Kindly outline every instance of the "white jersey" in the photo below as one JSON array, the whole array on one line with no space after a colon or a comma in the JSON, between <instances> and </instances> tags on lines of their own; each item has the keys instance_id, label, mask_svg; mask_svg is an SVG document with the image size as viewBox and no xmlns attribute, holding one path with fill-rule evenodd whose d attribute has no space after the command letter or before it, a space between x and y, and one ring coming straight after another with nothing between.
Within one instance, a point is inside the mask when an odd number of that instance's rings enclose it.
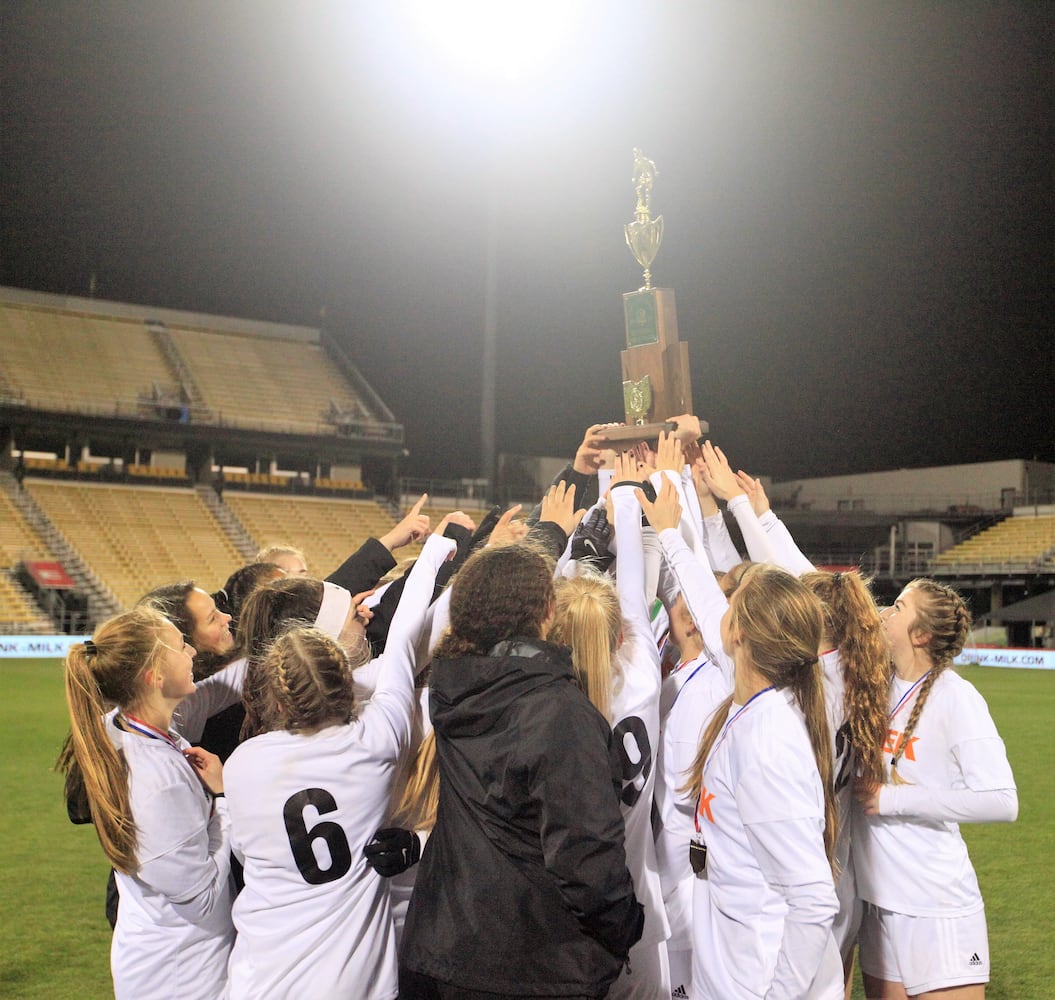
<instances>
[{"instance_id":1,"label":"white jersey","mask_svg":"<svg viewBox=\"0 0 1055 1000\"><path fill-rule=\"evenodd\" d=\"M706 875L694 897L694 938L692 996L698 1000L752 998L842 998L843 990L842 964L830 930L837 906L831 871L823 846L824 794L804 723L789 694L768 688L742 706L732 705L726 724L706 762L697 810L698 837L707 847Z\"/></svg>"},{"instance_id":2,"label":"white jersey","mask_svg":"<svg viewBox=\"0 0 1055 1000\"><path fill-rule=\"evenodd\" d=\"M392 623L374 695L350 724L330 727L308 735L275 730L252 739L237 748L225 766L225 786L231 819L232 845L245 866L245 887L235 903L233 915L238 935L230 961L228 997L329 997L390 998L397 995L397 959L387 883L367 865L363 850L387 815L398 758L410 739L414 701L413 650L439 567L454 543L432 535L411 572Z\"/></svg>"},{"instance_id":3,"label":"white jersey","mask_svg":"<svg viewBox=\"0 0 1055 1000\"><path fill-rule=\"evenodd\" d=\"M178 746L160 737L150 738L116 727L113 712L106 721L109 737L123 752L127 766L131 814L136 826L138 871L132 876L116 873L120 902L111 948L111 964L116 1000L214 1000L223 993L229 952L235 935L231 921L229 824L224 799L213 800L181 750L190 744L178 739Z\"/></svg>"},{"instance_id":4,"label":"white jersey","mask_svg":"<svg viewBox=\"0 0 1055 1000\"><path fill-rule=\"evenodd\" d=\"M951 669L945 669L933 684L910 741L899 760L898 773L909 785L884 785L880 792L880 816L867 816L855 809L853 851L860 898L885 909L914 916L951 916L975 912L983 906L980 891L957 821L1009 821L1018 813L1015 784L1004 746L980 693ZM893 752L900 741L922 684L893 678L890 729L884 753L888 771Z\"/></svg>"},{"instance_id":5,"label":"white jersey","mask_svg":"<svg viewBox=\"0 0 1055 1000\"><path fill-rule=\"evenodd\" d=\"M661 739L655 797L658 822L656 833L656 851L664 902L671 931L668 946L673 950L684 950L692 947L691 919L694 876L688 860L689 843L694 837L695 794L681 790L699 748L701 737L715 710L732 691L732 675L702 656L685 662L664 679L662 707L667 710L661 722Z\"/></svg>"},{"instance_id":6,"label":"white jersey","mask_svg":"<svg viewBox=\"0 0 1055 1000\"><path fill-rule=\"evenodd\" d=\"M661 678L658 652L651 629L645 595L640 509L631 487L618 487L613 493L617 555L617 584L624 624L624 640L617 654L622 672L622 684L612 693L611 708L613 726L612 747L622 767L621 806L626 829L627 865L633 879L636 896L645 909L645 925L640 945L658 944L669 936L657 865L652 824L652 812L659 741L659 705Z\"/></svg>"}]
</instances>

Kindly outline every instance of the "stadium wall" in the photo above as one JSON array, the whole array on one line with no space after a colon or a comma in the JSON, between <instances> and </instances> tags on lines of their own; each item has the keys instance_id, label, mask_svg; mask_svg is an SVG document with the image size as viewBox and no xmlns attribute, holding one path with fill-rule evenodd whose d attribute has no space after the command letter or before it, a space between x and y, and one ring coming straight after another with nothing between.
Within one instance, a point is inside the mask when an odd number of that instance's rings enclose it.
<instances>
[{"instance_id":1,"label":"stadium wall","mask_svg":"<svg viewBox=\"0 0 1055 1000\"><path fill-rule=\"evenodd\" d=\"M1005 668L1055 670L1055 650L1000 648L965 648L962 653L954 662L960 666L975 664ZM85 641L90 636L44 635L0 635L0 658L43 658L52 659L64 657L73 644Z\"/></svg>"},{"instance_id":2,"label":"stadium wall","mask_svg":"<svg viewBox=\"0 0 1055 1000\"><path fill-rule=\"evenodd\" d=\"M1016 504L1050 503L1055 492L1055 464L1026 460L999 461L879 472L776 482L769 487L769 494L775 505L833 511L851 509L899 512L977 508L981 510L1009 509Z\"/></svg>"}]
</instances>

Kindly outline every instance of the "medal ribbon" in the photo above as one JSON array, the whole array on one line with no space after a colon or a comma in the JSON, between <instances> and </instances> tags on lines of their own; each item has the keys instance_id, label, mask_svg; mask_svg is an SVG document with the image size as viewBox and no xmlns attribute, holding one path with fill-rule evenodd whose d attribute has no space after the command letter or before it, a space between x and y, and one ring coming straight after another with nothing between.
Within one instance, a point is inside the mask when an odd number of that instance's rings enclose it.
<instances>
[{"instance_id":1,"label":"medal ribbon","mask_svg":"<svg viewBox=\"0 0 1055 1000\"><path fill-rule=\"evenodd\" d=\"M917 689L929 675L930 671L926 673L915 682L912 685L904 694L890 713L890 720L892 720L908 699Z\"/></svg>"},{"instance_id":2,"label":"medal ribbon","mask_svg":"<svg viewBox=\"0 0 1055 1000\"><path fill-rule=\"evenodd\" d=\"M152 725L127 714L122 714L120 717L125 725L131 730L151 739L162 741L173 748L191 769L195 776L201 782L200 776L192 763L184 754L177 740L171 734L164 732Z\"/></svg>"}]
</instances>

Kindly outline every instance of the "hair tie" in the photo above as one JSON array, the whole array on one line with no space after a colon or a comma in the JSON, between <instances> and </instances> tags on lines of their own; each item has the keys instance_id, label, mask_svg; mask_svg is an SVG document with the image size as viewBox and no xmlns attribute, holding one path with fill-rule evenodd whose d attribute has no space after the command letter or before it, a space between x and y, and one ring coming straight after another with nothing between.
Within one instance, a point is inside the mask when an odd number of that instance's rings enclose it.
<instances>
[{"instance_id":1,"label":"hair tie","mask_svg":"<svg viewBox=\"0 0 1055 1000\"><path fill-rule=\"evenodd\" d=\"M838 583L841 579L844 574L840 571L835 571L832 575L832 579L833 583Z\"/></svg>"},{"instance_id":2,"label":"hair tie","mask_svg":"<svg viewBox=\"0 0 1055 1000\"><path fill-rule=\"evenodd\" d=\"M86 657L94 656L97 652L97 645L90 639L84 640L84 652Z\"/></svg>"}]
</instances>

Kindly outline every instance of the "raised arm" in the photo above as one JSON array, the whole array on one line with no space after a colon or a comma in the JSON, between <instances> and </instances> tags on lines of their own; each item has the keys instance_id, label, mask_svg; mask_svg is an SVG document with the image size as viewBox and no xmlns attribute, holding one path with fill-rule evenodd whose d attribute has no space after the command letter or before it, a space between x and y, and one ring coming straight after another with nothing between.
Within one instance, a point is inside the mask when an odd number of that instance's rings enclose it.
<instances>
[{"instance_id":1,"label":"raised arm","mask_svg":"<svg viewBox=\"0 0 1055 1000\"><path fill-rule=\"evenodd\" d=\"M616 573L616 586L625 627L629 630L635 662L643 662L646 658L658 673L660 664L657 650L652 638L648 602L645 591L645 567L640 510L635 493L641 489L635 461L624 453L617 457L611 494L617 550Z\"/></svg>"},{"instance_id":2,"label":"raised arm","mask_svg":"<svg viewBox=\"0 0 1055 1000\"><path fill-rule=\"evenodd\" d=\"M737 470L736 477L748 496L752 507L769 539L776 558L776 564L797 576L813 571L815 567L796 545L787 527L771 509L768 497L762 483L742 470Z\"/></svg>"},{"instance_id":3,"label":"raised arm","mask_svg":"<svg viewBox=\"0 0 1055 1000\"><path fill-rule=\"evenodd\" d=\"M775 554L766 534L752 508L748 496L733 472L723 452L709 441L703 444L704 479L711 492L720 499L725 500L741 531L750 558L756 562L765 562L775 564Z\"/></svg>"},{"instance_id":4,"label":"raised arm","mask_svg":"<svg viewBox=\"0 0 1055 1000\"><path fill-rule=\"evenodd\" d=\"M441 535L448 522L444 519L437 532L429 537L409 575L390 627L385 651L371 666L377 674L373 697L361 715L383 713L400 750L410 739L411 711L414 699L415 646L423 627L427 610L432 598L436 576L443 563L456 550L456 542Z\"/></svg>"},{"instance_id":5,"label":"raised arm","mask_svg":"<svg viewBox=\"0 0 1055 1000\"><path fill-rule=\"evenodd\" d=\"M721 620L728 607L728 603L709 567L701 563L689 549L677 528L682 513L674 483L664 483L654 503L648 501L641 490L637 494L639 502L653 528L657 531L667 564L702 636L709 658L731 674L732 662L723 649L721 638Z\"/></svg>"},{"instance_id":6,"label":"raised arm","mask_svg":"<svg viewBox=\"0 0 1055 1000\"><path fill-rule=\"evenodd\" d=\"M241 701L244 686L247 660L243 656L208 677L195 683L195 691L179 704L173 714L173 726L188 742L195 743L201 739L206 723L210 717Z\"/></svg>"}]
</instances>

